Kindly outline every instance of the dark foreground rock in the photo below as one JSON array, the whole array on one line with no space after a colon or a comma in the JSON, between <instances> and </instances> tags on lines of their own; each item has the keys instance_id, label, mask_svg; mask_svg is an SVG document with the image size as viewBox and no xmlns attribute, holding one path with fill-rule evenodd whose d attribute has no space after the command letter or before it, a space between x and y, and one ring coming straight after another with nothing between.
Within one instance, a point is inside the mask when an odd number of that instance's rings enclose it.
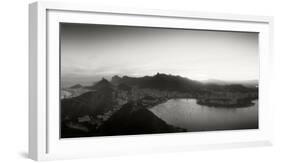
<instances>
[{"instance_id":1,"label":"dark foreground rock","mask_svg":"<svg viewBox=\"0 0 281 163\"><path fill-rule=\"evenodd\" d=\"M175 127L168 124L164 121L142 106L134 106L134 104L130 103L129 103L125 105L105 123L101 129L104 134L107 135L124 135L143 134L164 133L182 132L186 131L186 130ZM134 107L134 109L133 110L130 108Z\"/></svg>"}]
</instances>

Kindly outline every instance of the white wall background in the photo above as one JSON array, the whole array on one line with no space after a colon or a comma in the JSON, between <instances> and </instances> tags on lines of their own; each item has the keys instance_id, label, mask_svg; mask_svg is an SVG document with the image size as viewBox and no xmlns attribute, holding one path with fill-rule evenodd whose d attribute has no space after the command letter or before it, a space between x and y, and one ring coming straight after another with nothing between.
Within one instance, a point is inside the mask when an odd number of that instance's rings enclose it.
<instances>
[{"instance_id":1,"label":"white wall background","mask_svg":"<svg viewBox=\"0 0 281 163\"><path fill-rule=\"evenodd\" d=\"M1 1L0 18L1 22L0 31L0 99L1 103L0 108L0 124L1 128L0 139L0 162L32 162L27 158L28 122L28 3L34 1L24 0L7 0ZM146 8L197 11L212 12L219 12L241 14L248 14L274 16L275 20L274 43L275 61L274 70L276 74L273 83L276 88L276 92L270 92L275 94L275 104L280 106L281 78L281 64L280 60L281 40L281 16L280 1L276 0L92 0L91 2L97 1L96 4L116 6ZM204 162L226 162L230 163L247 162L253 162L257 163L262 162L281 162L281 107L280 110L275 110L275 142L273 147L248 148L200 151L194 151L175 153L125 156L93 159L71 160L65 162L99 162L103 163L114 162L197 162L197 163ZM85 1L80 0L81 3Z\"/></svg>"}]
</instances>

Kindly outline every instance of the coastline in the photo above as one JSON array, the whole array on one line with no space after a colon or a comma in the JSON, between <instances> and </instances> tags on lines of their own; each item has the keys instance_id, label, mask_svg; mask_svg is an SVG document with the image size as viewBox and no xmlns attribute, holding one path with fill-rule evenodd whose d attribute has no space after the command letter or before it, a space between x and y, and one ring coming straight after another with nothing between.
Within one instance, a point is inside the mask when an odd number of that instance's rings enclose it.
<instances>
[{"instance_id":1,"label":"coastline","mask_svg":"<svg viewBox=\"0 0 281 163\"><path fill-rule=\"evenodd\" d=\"M214 103L202 102L200 99L196 98L170 98L166 99L162 99L154 103L152 103L145 107L149 110L154 107L160 104L162 104L170 100L175 99L195 99L197 104L203 106L213 107L229 109L236 108L243 108L255 105L256 104L252 101L259 100L257 99L249 99L242 101L244 102L239 102L232 104L224 104Z\"/></svg>"}]
</instances>

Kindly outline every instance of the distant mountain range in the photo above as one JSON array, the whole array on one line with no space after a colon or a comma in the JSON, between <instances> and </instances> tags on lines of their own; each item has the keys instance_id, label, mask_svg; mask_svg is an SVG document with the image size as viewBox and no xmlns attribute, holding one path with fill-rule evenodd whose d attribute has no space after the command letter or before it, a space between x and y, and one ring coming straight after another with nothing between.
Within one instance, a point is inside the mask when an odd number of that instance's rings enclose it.
<instances>
[{"instance_id":1,"label":"distant mountain range","mask_svg":"<svg viewBox=\"0 0 281 163\"><path fill-rule=\"evenodd\" d=\"M122 77L116 76L112 77L112 81L111 79L112 84L125 84L129 86L137 86L140 88L146 88L162 90L173 91L178 91L182 92L191 91L196 91L200 90L200 86L201 88L203 84L197 81L186 78L184 78L180 76L176 76L164 74L157 73L157 74L153 76L151 76L137 77L139 78L126 76Z\"/></svg>"},{"instance_id":2,"label":"distant mountain range","mask_svg":"<svg viewBox=\"0 0 281 163\"><path fill-rule=\"evenodd\" d=\"M133 77L123 76L124 77L114 76L112 77L111 82L113 85L124 84L130 86L136 86L140 88L146 88L162 90L171 91L185 92L196 93L194 92L199 93L207 91L215 91L213 90L221 91L225 90L226 91L243 91L241 92L248 91L254 89L258 86L258 81L256 80L242 81L232 81L232 82L217 80L210 80L204 81L202 82L179 76L170 75L158 73L156 75L152 76L137 77Z\"/></svg>"},{"instance_id":3,"label":"distant mountain range","mask_svg":"<svg viewBox=\"0 0 281 163\"><path fill-rule=\"evenodd\" d=\"M81 84L77 84L70 87L68 88L81 88L83 87L93 89L94 85L95 85L101 81L107 81L114 85L123 84L129 85L132 86L138 86L141 88L151 88L162 89L167 90L167 89L180 91L191 90L197 89L205 85L240 85L253 88L254 87L258 87L258 80L252 80L230 81L214 79L211 79L199 81L194 80L184 77L182 77L178 75L173 75L161 73L157 73L156 75L152 76L137 77L133 77L125 76L121 77L117 75L113 76L110 81L104 78L100 81L94 82L94 84L90 86L82 86Z\"/></svg>"}]
</instances>

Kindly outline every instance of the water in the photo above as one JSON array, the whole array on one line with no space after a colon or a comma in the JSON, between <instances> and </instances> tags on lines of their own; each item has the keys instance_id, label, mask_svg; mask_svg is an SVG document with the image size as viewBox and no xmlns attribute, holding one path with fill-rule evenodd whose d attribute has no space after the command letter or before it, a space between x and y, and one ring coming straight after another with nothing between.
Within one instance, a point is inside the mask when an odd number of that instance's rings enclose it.
<instances>
[{"instance_id":1,"label":"water","mask_svg":"<svg viewBox=\"0 0 281 163\"><path fill-rule=\"evenodd\" d=\"M199 105L196 103L196 99L171 99L164 103L157 105L150 109L154 114L163 120L167 123L174 126L183 128L189 131L202 131L223 130L246 129L258 129L258 101L256 100L252 102L256 103L252 106L241 108L221 108L211 107Z\"/></svg>"}]
</instances>

